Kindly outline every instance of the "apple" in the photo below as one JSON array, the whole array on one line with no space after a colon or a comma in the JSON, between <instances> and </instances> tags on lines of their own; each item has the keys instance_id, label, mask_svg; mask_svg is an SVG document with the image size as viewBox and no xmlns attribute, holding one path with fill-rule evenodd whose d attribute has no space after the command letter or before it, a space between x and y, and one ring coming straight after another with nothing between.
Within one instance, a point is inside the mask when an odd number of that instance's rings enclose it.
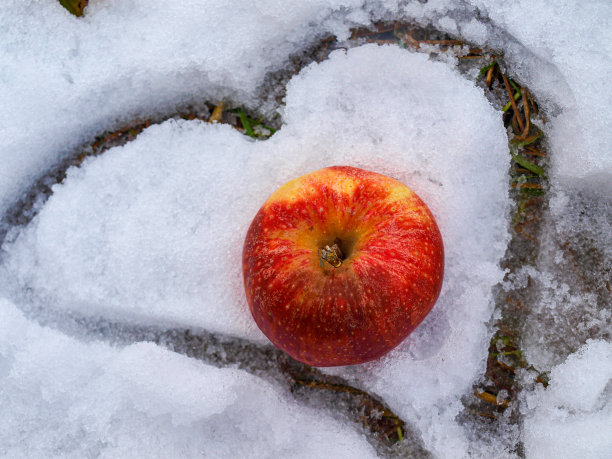
<instances>
[{"instance_id":1,"label":"apple","mask_svg":"<svg viewBox=\"0 0 612 459\"><path fill-rule=\"evenodd\" d=\"M353 167L335 166L309 173L290 181L275 191L259 210L248 230L243 250L243 274L247 300L255 322L272 343L295 359L312 366L333 366L357 364L376 359L394 348L410 334L431 310L439 295L443 280L444 254L442 237L432 214L423 201L407 186L387 176Z\"/></svg>"}]
</instances>

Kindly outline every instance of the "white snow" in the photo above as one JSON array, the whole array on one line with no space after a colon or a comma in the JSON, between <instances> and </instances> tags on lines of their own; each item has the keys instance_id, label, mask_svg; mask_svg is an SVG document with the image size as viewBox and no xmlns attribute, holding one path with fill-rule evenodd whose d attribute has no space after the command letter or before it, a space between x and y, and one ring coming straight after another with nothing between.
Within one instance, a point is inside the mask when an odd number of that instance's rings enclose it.
<instances>
[{"instance_id":1,"label":"white snow","mask_svg":"<svg viewBox=\"0 0 612 459\"><path fill-rule=\"evenodd\" d=\"M135 141L71 169L64 184L54 186L54 193L29 229L14 244L5 246L7 276L16 275L15 285L39 293L46 307L57 307L116 318L168 321L246 337L261 337L250 317L245 302L241 278L241 250L246 229L264 199L280 184L303 173L334 164L351 164L386 173L414 186L438 216L446 245L446 295L466 298L459 303L469 310L458 312L457 306L440 306L438 323L445 323L451 315L480 314L480 327L488 316L488 291L502 276L495 264L505 249L506 175L506 136L500 122L480 91L444 64L430 62L425 55L406 52L394 47L370 45L344 52L338 50L325 63L312 66L289 84L283 129L267 142L252 142L231 128L198 122L171 121L149 128ZM454 172L460 162L480 184L479 190ZM467 119L455 119L452 109L467 106L475 115ZM467 291L467 278L480 278L481 290ZM457 134L449 138L442 135L449 130ZM469 204L478 198L481 208ZM473 225L488 229L474 232ZM487 135L474 136L481 129Z\"/></svg>"},{"instance_id":2,"label":"white snow","mask_svg":"<svg viewBox=\"0 0 612 459\"><path fill-rule=\"evenodd\" d=\"M29 232L19 240L15 251L8 248L7 270L18 276L15 283L22 290L26 285L40 293L40 301L46 308L55 307L127 321L158 322L168 325L204 327L212 331L256 337L263 337L248 314L242 286L241 257L242 244L251 213L258 203L258 195L252 192L250 183L256 176L241 175L247 164L247 155L255 144L227 125L210 125L197 121L169 121L148 129L134 142L88 161L80 168L71 169L64 185L58 185Z\"/></svg>"},{"instance_id":3,"label":"white snow","mask_svg":"<svg viewBox=\"0 0 612 459\"><path fill-rule=\"evenodd\" d=\"M330 33L347 39L350 27L383 18L405 18L434 25L476 43L502 48L518 77L530 87L550 119L544 127L551 152L553 195L548 223L553 237L588 234L611 259L609 186L611 173L610 94L605 87L612 46L607 25L612 15L610 2L493 2L487 1L374 2L327 0L291 3L270 0L246 6L241 2L91 1L84 18L71 17L55 0L28 2L10 0L0 12L0 214L21 198L33 181L79 145L128 120L170 113L181 105L223 100L282 116L283 128L267 141L253 141L227 126L172 120L148 128L133 141L71 169L28 226L12 230L0 253L0 294L12 300L0 300L0 456L289 456L370 457L375 452L357 428L297 403L275 385L238 369L214 368L147 342L116 348L104 342L85 342L37 324L64 312L86 321L101 318L128 326L138 324L201 329L262 344L268 342L251 320L243 294L240 259L245 231L259 207L276 187L296 176L328 165L349 164L391 175L412 187L431 206L445 241L446 269L442 296L423 324L397 349L379 361L360 366L328 370L381 397L401 417L417 427L428 449L441 458L467 456L473 437L455 419L463 407L461 400L484 369L493 288L504 276L498 264L508 244L508 146L501 118L477 87L458 72L452 59L439 62L400 47L369 45L332 53L326 61L309 66L290 80L283 107L260 97L267 74L289 65L289 58ZM551 372L551 386L526 392L521 407L525 422L522 437L529 457L549 457L570 451L576 456L602 457L612 448L604 433L610 430L610 344L602 340L583 342L591 330L605 328L611 319L592 294L579 291L554 267L562 258L547 239L537 266L527 272L543 286L535 311L559 319L548 333L563 342L568 325L560 320L567 311L591 310L571 343L585 346L568 358L548 341L536 342L537 330L526 338L528 355Z\"/></svg>"},{"instance_id":4,"label":"white snow","mask_svg":"<svg viewBox=\"0 0 612 459\"><path fill-rule=\"evenodd\" d=\"M5 457L296 457L304 458L320 456L323 451L331 457L377 457L372 446L351 427L313 409L299 406L280 389L257 377L236 369L227 368L219 369L169 351L151 343L138 343L119 349L100 342L84 343L29 321L8 300L0 298L0 418L0 456Z\"/></svg>"},{"instance_id":5,"label":"white snow","mask_svg":"<svg viewBox=\"0 0 612 459\"><path fill-rule=\"evenodd\" d=\"M569 356L565 362L553 368L550 377L550 386L545 390L541 388L528 394L524 410L526 427L525 443L527 456L535 458L556 457L574 457L607 458L612 450L612 376L612 343L599 340L589 340L580 350Z\"/></svg>"},{"instance_id":6,"label":"white snow","mask_svg":"<svg viewBox=\"0 0 612 459\"><path fill-rule=\"evenodd\" d=\"M507 139L500 121L480 91L445 64L429 62L424 55L406 53L396 48L370 46L350 50L347 56L337 53L324 63L312 66L289 84L284 120L288 122L279 136L297 136L294 126L318 133L314 145L310 142L300 154L301 161L312 161L320 154L327 162L342 161L387 173L414 187L431 207L440 225L445 244L446 268L442 294L433 311L418 330L383 362L332 372L357 379L362 384L378 393L406 418L417 422L428 446L441 453L452 450L458 440L453 434L454 418L460 406L456 401L468 388L478 370L483 368L487 338L485 324L491 313L491 287L501 280L503 272L495 265L504 252L506 243L507 179ZM454 111L465 109L471 117L454 117ZM316 91L323 105L310 95ZM456 174L460 167L466 173Z\"/></svg>"},{"instance_id":7,"label":"white snow","mask_svg":"<svg viewBox=\"0 0 612 459\"><path fill-rule=\"evenodd\" d=\"M582 178L605 171L608 175L612 177L612 156L609 151L612 140L612 121L610 114L611 94L602 75L608 75L612 69L610 58L612 51L612 33L610 29L610 19L612 15L612 4L606 0L594 0L589 2L532 0L522 0L501 3L489 0L473 0L472 3L482 8L495 25L517 40L519 46L509 47L509 56L515 64L513 68L528 81L531 89L544 96L542 101L550 108L553 104L562 109L552 117L546 130L550 133L550 142L555 154L552 158L556 178L563 180Z\"/></svg>"},{"instance_id":8,"label":"white snow","mask_svg":"<svg viewBox=\"0 0 612 459\"><path fill-rule=\"evenodd\" d=\"M290 55L317 41L323 33L348 34L349 25L340 21L348 8L359 6L360 0L333 1L317 0L288 6L285 1L271 0L248 6L239 1L186 1L180 2L121 0L91 2L83 19L72 17L56 0L32 1L6 0L0 13L0 49L3 64L0 70L0 136L3 142L0 151L0 212L4 211L47 167L79 145L122 121L169 112L178 105L205 101L234 100L245 106L259 106L257 91L267 73L284 67Z\"/></svg>"},{"instance_id":9,"label":"white snow","mask_svg":"<svg viewBox=\"0 0 612 459\"><path fill-rule=\"evenodd\" d=\"M440 300L424 326L386 361L351 375L381 395L405 418L418 418L422 433L445 423L451 425L461 405L456 403L482 368L487 338L485 324L491 313L491 287L501 280L503 272L495 265L504 252L506 240L507 182L506 134L499 118L480 91L446 64L429 61L426 55L407 52L396 47L369 45L345 52L337 51L324 63L312 65L289 83L283 129L268 141L255 143L230 128L198 122L169 122L150 128L131 144L115 149L70 172L64 184L58 185L39 215L13 246L7 246L6 277L16 274L17 289L40 295L40 304L123 320L155 320L166 325L200 326L209 330L262 340L245 303L240 273L242 241L252 218L269 193L289 179L315 169L335 164L350 164L385 173L408 183L429 203L440 224L445 243L446 260L445 283ZM454 445L436 445L441 438L433 434L428 445L441 451ZM470 117L455 118L456 109L468 110ZM430 417L441 410L439 420ZM455 173L461 167L467 175Z\"/></svg>"}]
</instances>

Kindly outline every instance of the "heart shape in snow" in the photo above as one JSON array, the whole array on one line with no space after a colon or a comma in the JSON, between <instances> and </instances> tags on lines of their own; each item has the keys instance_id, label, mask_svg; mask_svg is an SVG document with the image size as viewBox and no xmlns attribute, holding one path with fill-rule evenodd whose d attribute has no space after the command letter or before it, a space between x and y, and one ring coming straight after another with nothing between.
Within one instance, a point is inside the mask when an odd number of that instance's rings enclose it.
<instances>
[{"instance_id":1,"label":"heart shape in snow","mask_svg":"<svg viewBox=\"0 0 612 459\"><path fill-rule=\"evenodd\" d=\"M444 286L439 301L424 323L378 368L376 377L367 379L368 365L360 370L365 384L394 400L403 393L402 404L418 404L420 399L437 400L456 399L472 382L486 338L485 322L491 314L491 287L503 278L498 264L507 242L507 137L499 117L478 88L445 63L429 61L428 56L388 46L367 45L345 52L336 50L326 62L309 66L288 84L283 128L267 141L253 141L227 126L193 121L169 121L148 128L132 142L85 161L80 168L72 168L31 224L9 245L3 268L15 284L15 296L28 289L45 307L127 323L155 323L164 326L197 327L258 342L266 341L251 319L244 297L241 272L241 251L246 230L257 209L274 189L294 176L334 164L353 165L389 175L409 185L428 203L438 222L445 241L446 267ZM469 110L469 116L457 116L457 110Z\"/></svg>"}]
</instances>

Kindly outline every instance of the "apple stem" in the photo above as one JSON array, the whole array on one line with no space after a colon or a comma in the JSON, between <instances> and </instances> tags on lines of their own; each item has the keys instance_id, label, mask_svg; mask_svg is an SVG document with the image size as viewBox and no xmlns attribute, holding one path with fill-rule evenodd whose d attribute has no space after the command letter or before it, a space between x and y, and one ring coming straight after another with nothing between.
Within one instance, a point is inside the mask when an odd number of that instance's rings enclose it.
<instances>
[{"instance_id":1,"label":"apple stem","mask_svg":"<svg viewBox=\"0 0 612 459\"><path fill-rule=\"evenodd\" d=\"M326 262L335 268L339 268L342 264L342 260L343 256L338 244L334 243L331 247L327 245L319 250L319 257L321 260Z\"/></svg>"}]
</instances>

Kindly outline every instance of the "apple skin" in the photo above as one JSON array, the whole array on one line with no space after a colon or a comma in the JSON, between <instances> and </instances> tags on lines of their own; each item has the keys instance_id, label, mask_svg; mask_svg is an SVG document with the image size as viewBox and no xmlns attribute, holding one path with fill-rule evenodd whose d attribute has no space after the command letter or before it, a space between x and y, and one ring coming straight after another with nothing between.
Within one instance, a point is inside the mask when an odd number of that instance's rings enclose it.
<instances>
[{"instance_id":1,"label":"apple skin","mask_svg":"<svg viewBox=\"0 0 612 459\"><path fill-rule=\"evenodd\" d=\"M358 364L376 359L394 348L410 334L431 310L439 295L443 281L444 253L442 237L432 214L423 201L409 188L395 179L376 173L348 166L335 166L309 173L288 182L272 194L256 215L247 233L243 251L243 274L247 300L255 322L272 343L295 359L312 366L334 366ZM345 257L338 269L320 258L320 249L337 242Z\"/></svg>"}]
</instances>

